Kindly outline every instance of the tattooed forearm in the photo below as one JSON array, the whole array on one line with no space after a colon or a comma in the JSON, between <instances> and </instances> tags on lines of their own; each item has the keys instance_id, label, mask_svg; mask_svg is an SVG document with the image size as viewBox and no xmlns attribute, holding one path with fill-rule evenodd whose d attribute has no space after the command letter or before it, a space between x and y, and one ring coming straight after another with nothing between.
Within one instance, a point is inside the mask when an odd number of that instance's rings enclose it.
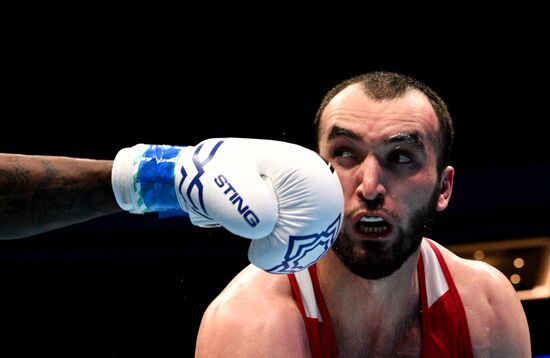
<instances>
[{"instance_id":1,"label":"tattooed forearm","mask_svg":"<svg viewBox=\"0 0 550 358\"><path fill-rule=\"evenodd\" d=\"M112 192L110 180L112 161L93 160L59 157L31 156L0 154L0 238L14 238L27 236L41 232L84 221L100 216L109 214L120 210L117 205Z\"/></svg>"},{"instance_id":2,"label":"tattooed forearm","mask_svg":"<svg viewBox=\"0 0 550 358\"><path fill-rule=\"evenodd\" d=\"M31 205L31 217L34 225L40 227L56 221L62 221L68 217L80 217L84 218L94 216L98 211L102 212L109 208L104 206L111 193L110 181L106 181L100 177L93 177L79 178L80 175L74 176L74 173L63 173L57 168L47 159L40 160L44 170L44 174L32 196Z\"/></svg>"},{"instance_id":3,"label":"tattooed forearm","mask_svg":"<svg viewBox=\"0 0 550 358\"><path fill-rule=\"evenodd\" d=\"M28 171L21 167L15 164L11 170L0 169L0 216L2 231L10 235L16 234L17 226L11 226L7 225L11 220L10 219L24 216L24 209L27 205L23 197L19 195L14 195L14 193L23 192L28 188L29 184Z\"/></svg>"}]
</instances>

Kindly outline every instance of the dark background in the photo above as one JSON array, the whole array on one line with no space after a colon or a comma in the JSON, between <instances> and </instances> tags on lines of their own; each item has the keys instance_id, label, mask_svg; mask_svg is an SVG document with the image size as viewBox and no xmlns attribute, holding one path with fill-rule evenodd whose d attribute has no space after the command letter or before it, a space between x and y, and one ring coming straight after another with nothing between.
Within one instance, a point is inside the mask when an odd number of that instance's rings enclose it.
<instances>
[{"instance_id":1,"label":"dark background","mask_svg":"<svg viewBox=\"0 0 550 358\"><path fill-rule=\"evenodd\" d=\"M268 35L259 41L249 35L256 29L224 27L208 30L177 24L150 23L143 18L117 27L99 18L83 22L78 16L67 22L45 21L38 26L16 24L4 42L2 79L3 104L0 152L73 156L112 160L119 149L139 142L190 145L210 137L227 136L277 139L314 147L312 120L324 93L341 80L373 69L406 72L431 86L446 100L456 125L456 142L453 162L458 174L450 207L439 216L431 237L444 244L499 240L550 235L550 156L548 152L548 59L540 47L509 36L495 37L491 32L449 42L411 39L400 44L380 46L368 41L368 35L352 43L347 36L331 38L324 33ZM32 354L81 357L192 356L201 313L234 275L246 265L247 240L227 234L224 230L197 229L181 218L158 220L154 215L140 216L120 214L21 240L0 242L0 356L28 356ZM550 330L549 300L523 302L531 327L534 353L550 353L550 346L543 336Z\"/></svg>"}]
</instances>

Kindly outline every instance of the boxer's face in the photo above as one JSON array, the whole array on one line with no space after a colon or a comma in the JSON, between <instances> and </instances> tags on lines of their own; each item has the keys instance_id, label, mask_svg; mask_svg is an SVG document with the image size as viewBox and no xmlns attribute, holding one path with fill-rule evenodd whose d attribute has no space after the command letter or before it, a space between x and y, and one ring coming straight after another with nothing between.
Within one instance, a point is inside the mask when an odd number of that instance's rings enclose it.
<instances>
[{"instance_id":1,"label":"boxer's face","mask_svg":"<svg viewBox=\"0 0 550 358\"><path fill-rule=\"evenodd\" d=\"M417 249L436 211L443 210L447 205L452 189L454 171L453 167L446 167L439 178L436 167L439 150L439 123L427 96L417 91L411 91L401 98L379 101L375 101L366 96L359 85L351 85L336 95L324 110L320 125L319 146L320 154L332 163L338 174L343 187L345 199L345 224L333 248L344 264L354 273L368 279L376 279L388 276L400 267L405 260Z\"/></svg>"}]
</instances>

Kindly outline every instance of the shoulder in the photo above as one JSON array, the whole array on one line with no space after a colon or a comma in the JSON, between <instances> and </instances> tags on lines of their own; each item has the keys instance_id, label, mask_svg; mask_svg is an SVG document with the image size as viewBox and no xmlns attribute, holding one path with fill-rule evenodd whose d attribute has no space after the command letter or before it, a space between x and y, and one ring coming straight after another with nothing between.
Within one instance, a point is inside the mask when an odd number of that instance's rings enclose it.
<instances>
[{"instance_id":1,"label":"shoulder","mask_svg":"<svg viewBox=\"0 0 550 358\"><path fill-rule=\"evenodd\" d=\"M209 306L203 316L197 340L196 357L206 356L211 357L267 356L279 357L286 356L300 357L309 354L307 336L301 314L295 303L287 276L270 274L250 265L235 277L223 291Z\"/></svg>"},{"instance_id":2,"label":"shoulder","mask_svg":"<svg viewBox=\"0 0 550 358\"><path fill-rule=\"evenodd\" d=\"M442 246L436 243L444 258L462 299L467 317L473 346L475 351L482 353L505 357L517 357L530 356L530 343L528 326L524 311L516 292L510 282L499 270L485 262L461 258Z\"/></svg>"}]
</instances>

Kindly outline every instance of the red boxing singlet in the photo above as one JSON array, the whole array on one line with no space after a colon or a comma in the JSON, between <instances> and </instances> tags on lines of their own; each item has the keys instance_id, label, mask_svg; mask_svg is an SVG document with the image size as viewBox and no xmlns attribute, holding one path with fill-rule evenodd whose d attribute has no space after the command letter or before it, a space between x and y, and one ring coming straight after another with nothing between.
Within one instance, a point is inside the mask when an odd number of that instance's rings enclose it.
<instances>
[{"instance_id":1,"label":"red boxing singlet","mask_svg":"<svg viewBox=\"0 0 550 358\"><path fill-rule=\"evenodd\" d=\"M447 266L439 250L430 240L424 239L421 245L421 253L418 264L419 285L422 309L421 313L422 339L421 357L451 357L472 358L473 354L467 319L461 299ZM327 308L319 286L316 268L314 264L307 270L288 275L298 306L302 313L313 358L337 358L337 351L335 338Z\"/></svg>"}]
</instances>

